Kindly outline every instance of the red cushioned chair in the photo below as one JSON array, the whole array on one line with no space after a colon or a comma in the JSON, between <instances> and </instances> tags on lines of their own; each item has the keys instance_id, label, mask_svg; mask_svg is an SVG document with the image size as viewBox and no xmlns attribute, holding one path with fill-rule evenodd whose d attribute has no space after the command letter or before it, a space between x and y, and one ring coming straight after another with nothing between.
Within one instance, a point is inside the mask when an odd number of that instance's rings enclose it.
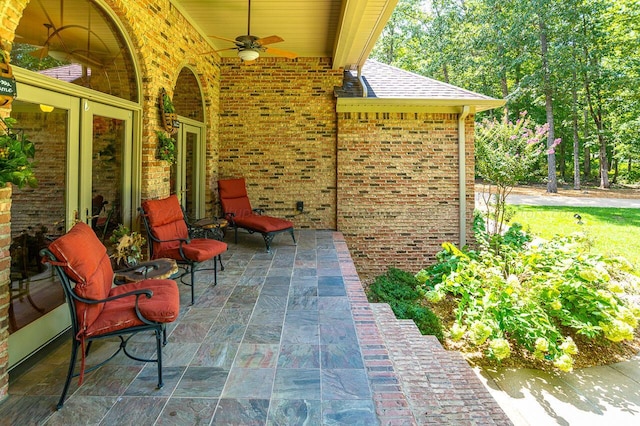
<instances>
[{"instance_id":1,"label":"red cushioned chair","mask_svg":"<svg viewBox=\"0 0 640 426\"><path fill-rule=\"evenodd\" d=\"M140 210L150 243L150 259L167 258L174 259L185 268L185 272L181 277L181 282L191 287L191 305L194 302L195 273L200 263L214 259L214 285L217 284L217 262L221 260L220 254L227 250L227 244L213 239L201 238L191 238L189 232L182 208L176 196L172 195L168 198L157 200L148 200L143 202ZM188 283L184 281L184 276L190 272L191 279Z\"/></svg>"},{"instance_id":2,"label":"red cushioned chair","mask_svg":"<svg viewBox=\"0 0 640 426\"><path fill-rule=\"evenodd\" d=\"M163 387L162 370L162 348L166 343L166 323L172 322L178 317L180 306L179 292L175 280L145 280L113 287L114 274L107 251L91 228L83 223L78 223L66 234L53 241L48 248L40 251L44 262L52 264L62 284L71 316L73 332L71 356L67 378L57 408L62 408L72 378L79 376L81 385L85 373L95 370L110 360L122 350L129 357L137 361L158 363L158 388ZM93 340L117 336L121 342L116 352L100 363L89 368L85 368L85 360ZM135 333L153 331L156 338L156 359L143 359L129 353L126 347L128 341ZM75 374L77 357L79 347L82 351L80 371Z\"/></svg>"},{"instance_id":3,"label":"red cushioned chair","mask_svg":"<svg viewBox=\"0 0 640 426\"><path fill-rule=\"evenodd\" d=\"M262 234L266 245L267 252L270 252L270 246L275 234L283 232L289 232L295 245L294 226L293 222L284 219L263 215L263 209L252 209L247 192L244 178L235 179L219 180L218 185L221 205L224 217L235 230L235 241L237 244L237 238L238 228L246 229L250 233L257 232Z\"/></svg>"}]
</instances>

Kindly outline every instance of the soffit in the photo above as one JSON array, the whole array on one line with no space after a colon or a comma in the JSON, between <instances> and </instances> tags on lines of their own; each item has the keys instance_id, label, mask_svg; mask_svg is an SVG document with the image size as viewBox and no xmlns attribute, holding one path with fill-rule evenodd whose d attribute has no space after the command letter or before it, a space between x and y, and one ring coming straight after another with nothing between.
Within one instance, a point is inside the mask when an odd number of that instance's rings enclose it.
<instances>
[{"instance_id":1,"label":"soffit","mask_svg":"<svg viewBox=\"0 0 640 426\"><path fill-rule=\"evenodd\" d=\"M334 69L342 68L353 69L363 65L386 23L398 0L251 0L251 10L250 31L252 35L262 38L274 35L280 36L284 41L270 46L276 48L294 52L301 57L332 57ZM171 0L173 5L180 10L205 37L213 35L231 40L247 33L248 0ZM213 51L233 47L231 42L208 37ZM222 57L234 57L238 53L233 50L218 52ZM273 56L265 52L264 56Z\"/></svg>"}]
</instances>

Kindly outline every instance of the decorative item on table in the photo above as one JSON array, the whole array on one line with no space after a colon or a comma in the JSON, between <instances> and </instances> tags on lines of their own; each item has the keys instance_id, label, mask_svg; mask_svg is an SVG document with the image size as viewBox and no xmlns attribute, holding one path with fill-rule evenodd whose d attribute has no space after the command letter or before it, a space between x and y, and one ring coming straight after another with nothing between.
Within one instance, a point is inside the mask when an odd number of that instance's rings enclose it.
<instances>
[{"instance_id":1,"label":"decorative item on table","mask_svg":"<svg viewBox=\"0 0 640 426\"><path fill-rule=\"evenodd\" d=\"M126 266L130 267L138 264L142 257L142 248L146 242L146 238L137 232L132 232L125 226L120 224L114 231L109 240L114 244L114 252L111 256L118 266L122 262Z\"/></svg>"}]
</instances>

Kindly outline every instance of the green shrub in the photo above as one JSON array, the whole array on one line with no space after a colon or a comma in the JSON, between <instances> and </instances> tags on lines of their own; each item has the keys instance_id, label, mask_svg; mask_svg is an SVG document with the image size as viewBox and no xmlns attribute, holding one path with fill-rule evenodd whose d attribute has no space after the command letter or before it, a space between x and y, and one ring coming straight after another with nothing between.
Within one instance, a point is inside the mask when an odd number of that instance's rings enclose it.
<instances>
[{"instance_id":1,"label":"green shrub","mask_svg":"<svg viewBox=\"0 0 640 426\"><path fill-rule=\"evenodd\" d=\"M412 319L420 331L424 335L434 335L441 343L444 339L443 331L441 323L437 315L426 306L419 305L417 301L412 303L401 301L396 301L389 304L397 318L404 319Z\"/></svg>"},{"instance_id":2,"label":"green shrub","mask_svg":"<svg viewBox=\"0 0 640 426\"><path fill-rule=\"evenodd\" d=\"M419 281L410 273L396 268L390 268L386 274L377 277L373 284L370 285L367 291L368 300L373 303L377 303L384 302L389 304L397 318L402 319L412 319L416 324L422 334L435 335L441 342L443 339L443 332L441 324L438 318L428 307L421 305L424 295L424 291L421 286Z\"/></svg>"},{"instance_id":3,"label":"green shrub","mask_svg":"<svg viewBox=\"0 0 640 426\"><path fill-rule=\"evenodd\" d=\"M538 359L547 361L560 370L571 371L578 348L566 330L590 338L592 343L602 342L602 337L614 342L633 339L640 315L640 307L628 303L622 295L626 284L622 271L630 269L630 265L622 259L593 255L588 252L589 246L581 236L557 238L550 241L519 248L520 237L515 238L516 245L503 244L499 251L462 252L449 242L444 244L445 253L441 258L456 258L456 268L424 294L430 302L437 303L451 293L458 301L455 321L446 334L453 340L460 341L463 349L472 352L481 349L489 357L500 360L508 356L513 345L525 349ZM428 272L421 271L417 276L429 276Z\"/></svg>"},{"instance_id":4,"label":"green shrub","mask_svg":"<svg viewBox=\"0 0 640 426\"><path fill-rule=\"evenodd\" d=\"M395 268L389 268L386 274L377 277L374 282L368 289L367 294L369 301L376 303L382 302L389 303L396 301L407 301L411 302L419 300L423 295L418 280L411 273Z\"/></svg>"}]
</instances>

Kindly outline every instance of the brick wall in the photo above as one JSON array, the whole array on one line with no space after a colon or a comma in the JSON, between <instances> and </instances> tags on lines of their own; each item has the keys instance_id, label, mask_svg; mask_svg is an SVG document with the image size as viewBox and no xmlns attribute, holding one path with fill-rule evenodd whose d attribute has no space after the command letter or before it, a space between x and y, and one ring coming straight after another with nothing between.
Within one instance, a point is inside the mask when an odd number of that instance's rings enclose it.
<instances>
[{"instance_id":1,"label":"brick wall","mask_svg":"<svg viewBox=\"0 0 640 426\"><path fill-rule=\"evenodd\" d=\"M339 113L338 157L337 228L344 234L362 281L366 283L392 265L414 272L431 263L445 241L459 242L458 129L458 116L454 114ZM467 117L466 191L467 218L470 225L473 212L473 117ZM468 225L467 236L472 231Z\"/></svg>"},{"instance_id":2,"label":"brick wall","mask_svg":"<svg viewBox=\"0 0 640 426\"><path fill-rule=\"evenodd\" d=\"M241 65L238 59L224 59L221 70L220 117L220 178L246 177L249 196L254 208L262 207L271 215L290 218L297 228L335 229L335 181L337 128L333 87L342 84L342 70L332 70L330 59L300 58L294 61L278 58L261 57L254 65ZM305 213L296 214L296 201L304 201Z\"/></svg>"},{"instance_id":3,"label":"brick wall","mask_svg":"<svg viewBox=\"0 0 640 426\"><path fill-rule=\"evenodd\" d=\"M11 185L4 188L0 188L0 401L6 397L8 392L8 331L9 323L8 319L9 297L10 267L9 247L11 242L11 216L10 212L11 204Z\"/></svg>"}]
</instances>

